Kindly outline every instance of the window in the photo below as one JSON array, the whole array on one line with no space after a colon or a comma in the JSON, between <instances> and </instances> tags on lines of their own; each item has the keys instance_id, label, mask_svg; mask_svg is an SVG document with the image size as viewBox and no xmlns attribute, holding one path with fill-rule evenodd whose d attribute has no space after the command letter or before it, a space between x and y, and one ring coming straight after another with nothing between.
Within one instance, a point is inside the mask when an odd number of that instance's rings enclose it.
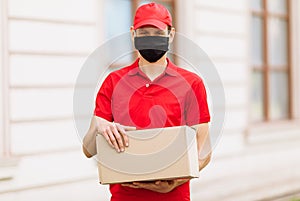
<instances>
[{"instance_id":1,"label":"window","mask_svg":"<svg viewBox=\"0 0 300 201\"><path fill-rule=\"evenodd\" d=\"M104 28L105 34L104 32L105 39L108 39L115 36L129 31L129 29L132 24L132 1L130 0L106 0L104 4L105 8L104 10L105 14L105 30Z\"/></svg>"},{"instance_id":2,"label":"window","mask_svg":"<svg viewBox=\"0 0 300 201\"><path fill-rule=\"evenodd\" d=\"M257 122L290 119L291 117L291 103L290 64L290 56L289 49L290 45L289 36L290 23L289 14L289 0L250 0L252 12L252 48L251 52L252 70L252 88L251 101L252 121Z\"/></svg>"}]
</instances>

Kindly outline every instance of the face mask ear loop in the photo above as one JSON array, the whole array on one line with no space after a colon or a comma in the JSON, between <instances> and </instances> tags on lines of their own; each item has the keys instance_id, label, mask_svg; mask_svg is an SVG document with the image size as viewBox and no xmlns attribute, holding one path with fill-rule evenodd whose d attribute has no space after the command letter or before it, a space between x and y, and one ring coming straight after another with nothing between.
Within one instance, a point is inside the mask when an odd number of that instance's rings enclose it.
<instances>
[{"instance_id":1,"label":"face mask ear loop","mask_svg":"<svg viewBox=\"0 0 300 201\"><path fill-rule=\"evenodd\" d=\"M170 34L172 30L172 26L171 28L167 30L168 36L169 38L170 36Z\"/></svg>"},{"instance_id":2,"label":"face mask ear loop","mask_svg":"<svg viewBox=\"0 0 300 201\"><path fill-rule=\"evenodd\" d=\"M134 32L134 37L137 37L137 34L135 29Z\"/></svg>"}]
</instances>

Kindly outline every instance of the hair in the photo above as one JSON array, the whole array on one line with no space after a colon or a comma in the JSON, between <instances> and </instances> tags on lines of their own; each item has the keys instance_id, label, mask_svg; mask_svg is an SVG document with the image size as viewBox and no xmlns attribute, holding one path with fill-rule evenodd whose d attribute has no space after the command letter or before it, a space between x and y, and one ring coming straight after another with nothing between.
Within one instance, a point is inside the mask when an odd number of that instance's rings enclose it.
<instances>
[{"instance_id":1,"label":"hair","mask_svg":"<svg viewBox=\"0 0 300 201\"><path fill-rule=\"evenodd\" d=\"M167 25L167 31L169 35L173 27L169 25ZM134 31L136 31L135 29Z\"/></svg>"},{"instance_id":2,"label":"hair","mask_svg":"<svg viewBox=\"0 0 300 201\"><path fill-rule=\"evenodd\" d=\"M172 26L168 25L168 33L169 35L172 29Z\"/></svg>"}]
</instances>

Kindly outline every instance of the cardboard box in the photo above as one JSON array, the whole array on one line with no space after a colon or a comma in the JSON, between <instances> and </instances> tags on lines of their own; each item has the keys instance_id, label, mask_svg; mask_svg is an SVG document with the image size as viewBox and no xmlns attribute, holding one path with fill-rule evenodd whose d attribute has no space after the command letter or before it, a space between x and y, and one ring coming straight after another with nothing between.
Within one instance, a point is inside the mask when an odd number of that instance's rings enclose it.
<instances>
[{"instance_id":1,"label":"cardboard box","mask_svg":"<svg viewBox=\"0 0 300 201\"><path fill-rule=\"evenodd\" d=\"M118 153L109 145L102 135L97 135L96 139L97 147L97 153L96 157L98 162L99 179L101 184L108 184L129 182L136 181L143 181L158 180L187 177L193 178L199 176L199 170L196 136L196 132L193 128L186 126L174 127L140 130L127 132L129 139L129 147L126 148L124 152Z\"/></svg>"}]
</instances>

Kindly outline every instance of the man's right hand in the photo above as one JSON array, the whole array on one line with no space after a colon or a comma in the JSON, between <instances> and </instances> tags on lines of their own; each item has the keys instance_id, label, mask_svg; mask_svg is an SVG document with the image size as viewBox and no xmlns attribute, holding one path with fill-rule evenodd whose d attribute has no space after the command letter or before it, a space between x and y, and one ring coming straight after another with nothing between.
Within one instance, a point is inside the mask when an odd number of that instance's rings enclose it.
<instances>
[{"instance_id":1,"label":"man's right hand","mask_svg":"<svg viewBox=\"0 0 300 201\"><path fill-rule=\"evenodd\" d=\"M95 116L94 116L92 120L94 124L95 126L96 124L96 132L100 134L106 139L110 146L116 150L118 152L122 152L126 149L124 148L129 146L129 141L125 131L129 131L136 130L136 127L125 126L118 123L110 122L102 118Z\"/></svg>"}]
</instances>

